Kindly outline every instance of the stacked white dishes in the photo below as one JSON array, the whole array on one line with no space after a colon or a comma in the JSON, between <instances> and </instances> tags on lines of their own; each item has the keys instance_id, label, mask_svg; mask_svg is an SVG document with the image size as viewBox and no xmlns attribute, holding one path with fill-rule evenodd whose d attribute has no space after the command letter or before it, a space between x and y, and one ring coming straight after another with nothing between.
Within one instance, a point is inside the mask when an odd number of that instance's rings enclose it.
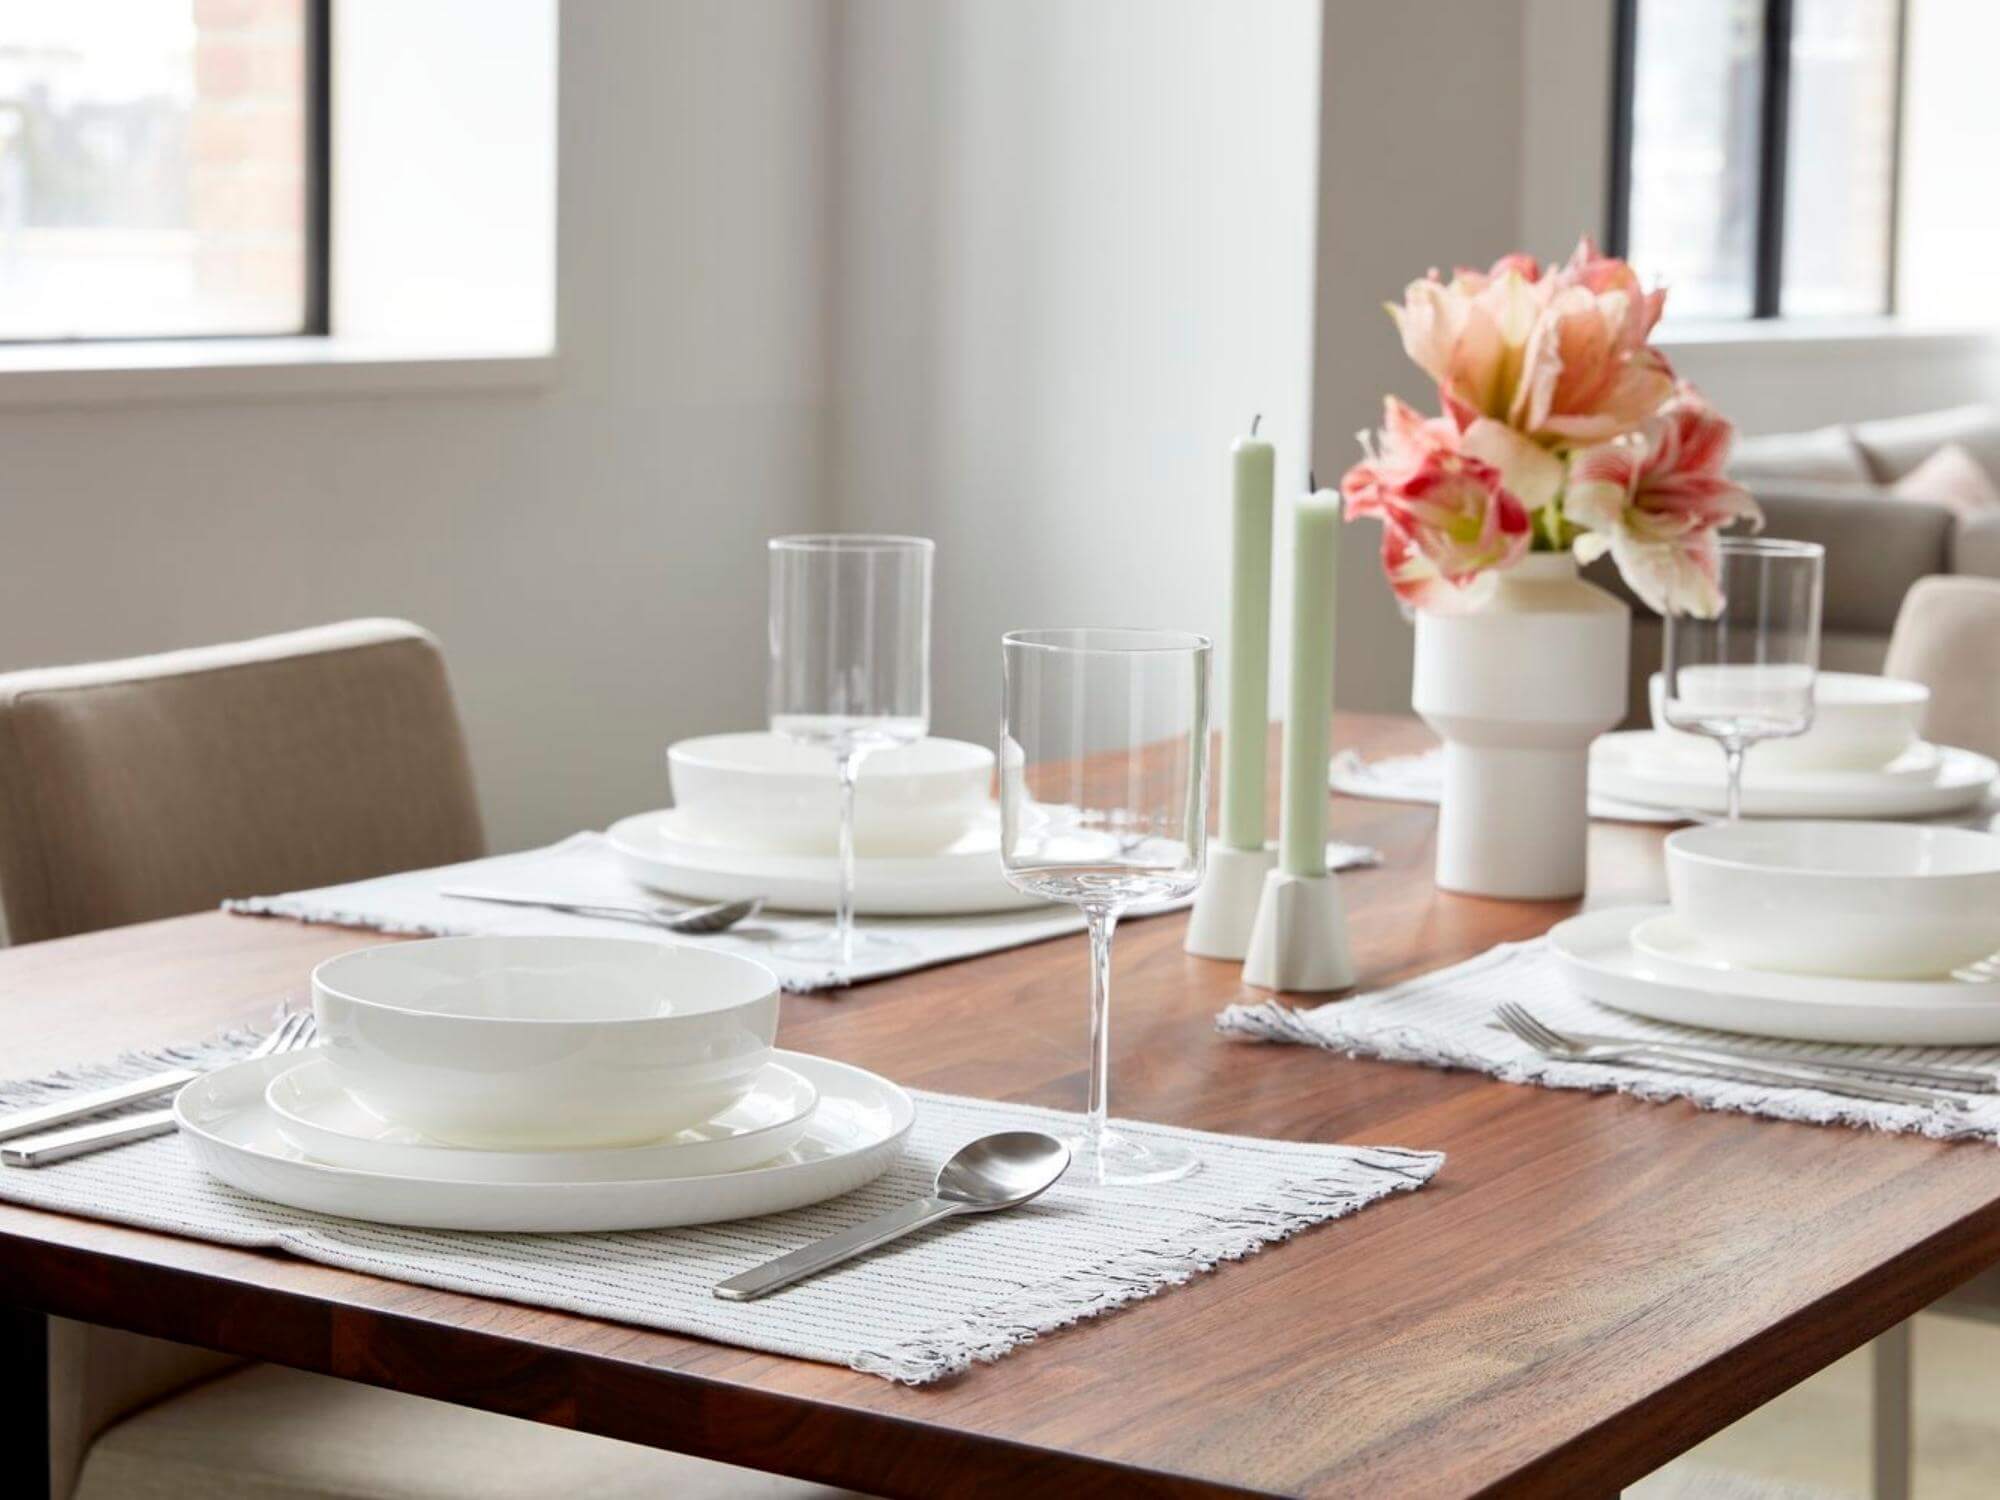
<instances>
[{"instance_id":1,"label":"stacked white dishes","mask_svg":"<svg viewBox=\"0 0 2000 1500\"><path fill-rule=\"evenodd\" d=\"M1744 814L1757 817L1884 818L1940 816L1973 807L1987 795L2000 769L1992 759L1972 751L1924 742L1919 731L1929 689L1914 682L1855 673L1821 672L1814 682L1814 724L1802 735L1756 742L1745 757ZM1650 683L1653 729L1602 736L1592 748L1591 785L1600 794L1642 804L1703 813L1722 812L1725 800L1723 756L1715 741L1669 727L1664 720L1664 679L1656 673Z\"/></svg>"},{"instance_id":2,"label":"stacked white dishes","mask_svg":"<svg viewBox=\"0 0 2000 1500\"><path fill-rule=\"evenodd\" d=\"M1936 1046L2000 1042L2000 837L1964 829L1883 823L1801 821L1726 824L1680 830L1665 845L1672 908L1619 908L1573 917L1551 932L1551 948L1573 986L1591 999L1653 1018L1712 1028L1815 1041Z\"/></svg>"},{"instance_id":3,"label":"stacked white dishes","mask_svg":"<svg viewBox=\"0 0 2000 1500\"><path fill-rule=\"evenodd\" d=\"M773 908L805 912L833 911L838 889L838 779L834 759L822 749L761 732L711 736L679 742L667 751L674 807L622 819L607 834L628 875L643 884L681 898L711 902L761 896ZM945 739L928 739L864 757L856 783L856 911L865 916L918 916L999 911L1037 904L1005 883L998 860L998 810L992 799L993 754L982 746Z\"/></svg>"},{"instance_id":4,"label":"stacked white dishes","mask_svg":"<svg viewBox=\"0 0 2000 1500\"><path fill-rule=\"evenodd\" d=\"M242 1062L210 1073L183 1091L175 1105L181 1131L204 1170L240 1189L297 1208L402 1225L483 1230L603 1230L712 1222L778 1211L845 1193L879 1175L899 1154L914 1114L907 1094L865 1070L776 1049L777 981L761 964L722 951L607 938L474 937L439 939L359 951L322 963L312 977L320 1045L308 1053Z\"/></svg>"}]
</instances>

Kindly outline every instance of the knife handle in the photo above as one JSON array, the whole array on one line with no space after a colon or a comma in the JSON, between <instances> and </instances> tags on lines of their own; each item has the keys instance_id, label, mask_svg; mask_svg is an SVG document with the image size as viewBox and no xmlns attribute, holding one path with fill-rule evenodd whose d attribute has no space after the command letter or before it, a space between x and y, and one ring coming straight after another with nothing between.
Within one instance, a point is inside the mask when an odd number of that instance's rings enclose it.
<instances>
[{"instance_id":1,"label":"knife handle","mask_svg":"<svg viewBox=\"0 0 2000 1500\"><path fill-rule=\"evenodd\" d=\"M177 1090L200 1075L191 1070L176 1069L80 1092L67 1093L55 1101L0 1116L0 1142L39 1133L118 1107Z\"/></svg>"}]
</instances>

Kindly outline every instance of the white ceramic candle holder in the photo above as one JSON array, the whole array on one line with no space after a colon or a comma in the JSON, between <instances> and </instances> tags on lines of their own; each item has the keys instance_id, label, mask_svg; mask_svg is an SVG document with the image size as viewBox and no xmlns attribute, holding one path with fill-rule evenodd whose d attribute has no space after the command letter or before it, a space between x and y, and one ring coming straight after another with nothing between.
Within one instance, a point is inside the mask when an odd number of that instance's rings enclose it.
<instances>
[{"instance_id":1,"label":"white ceramic candle holder","mask_svg":"<svg viewBox=\"0 0 2000 1500\"><path fill-rule=\"evenodd\" d=\"M1300 876L1273 869L1266 876L1244 965L1244 981L1256 987L1287 992L1317 992L1344 989L1354 984L1343 902L1335 875Z\"/></svg>"},{"instance_id":2,"label":"white ceramic candle holder","mask_svg":"<svg viewBox=\"0 0 2000 1500\"><path fill-rule=\"evenodd\" d=\"M1208 849L1206 874L1196 896L1184 945L1186 952L1203 957L1241 961L1247 954L1267 875L1276 867L1277 845L1268 843L1260 849L1246 849L1211 843Z\"/></svg>"}]
</instances>

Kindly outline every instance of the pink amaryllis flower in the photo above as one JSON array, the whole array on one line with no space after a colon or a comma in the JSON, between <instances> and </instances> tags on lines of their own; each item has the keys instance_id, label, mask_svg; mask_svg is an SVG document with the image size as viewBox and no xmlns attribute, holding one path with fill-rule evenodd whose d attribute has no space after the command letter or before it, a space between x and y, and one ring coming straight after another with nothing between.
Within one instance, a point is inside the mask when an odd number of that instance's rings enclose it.
<instances>
[{"instance_id":1,"label":"pink amaryllis flower","mask_svg":"<svg viewBox=\"0 0 2000 1500\"><path fill-rule=\"evenodd\" d=\"M1664 309L1664 289L1646 292L1628 263L1599 254L1593 241L1586 235L1564 267L1544 279L1547 298L1522 350L1519 377L1508 416L1509 424L1547 446L1563 447L1602 442L1639 428L1674 392L1674 375L1665 357L1647 342Z\"/></svg>"},{"instance_id":2,"label":"pink amaryllis flower","mask_svg":"<svg viewBox=\"0 0 2000 1500\"><path fill-rule=\"evenodd\" d=\"M1633 590L1655 610L1713 617L1721 608L1715 531L1740 519L1761 527L1762 514L1747 490L1729 480L1723 472L1733 437L1733 425L1712 409L1692 386L1683 383L1642 431L1581 450L1571 457L1563 506L1564 518L1586 529L1574 544L1576 555L1586 562L1609 551Z\"/></svg>"},{"instance_id":3,"label":"pink amaryllis flower","mask_svg":"<svg viewBox=\"0 0 2000 1500\"><path fill-rule=\"evenodd\" d=\"M1664 291L1646 292L1628 263L1601 255L1587 235L1562 267L1544 270L1530 255L1508 255L1483 272L1461 267L1447 283L1435 271L1406 287L1402 305L1390 307L1408 356L1436 382L1446 410L1462 429L1483 417L1502 423L1544 447L1558 449L1598 442L1635 430L1669 396L1674 382L1666 359L1647 342L1664 306Z\"/></svg>"},{"instance_id":4,"label":"pink amaryllis flower","mask_svg":"<svg viewBox=\"0 0 2000 1500\"><path fill-rule=\"evenodd\" d=\"M1500 465L1467 449L1472 433L1462 434L1447 418L1426 419L1393 396L1385 404L1384 427L1372 442L1364 435L1369 454L1346 473L1341 484L1349 518L1374 515L1384 522L1383 561L1393 589L1407 604L1434 609L1465 608L1478 601L1480 584L1496 569L1511 565L1527 550L1530 539L1529 511L1505 483Z\"/></svg>"}]
</instances>

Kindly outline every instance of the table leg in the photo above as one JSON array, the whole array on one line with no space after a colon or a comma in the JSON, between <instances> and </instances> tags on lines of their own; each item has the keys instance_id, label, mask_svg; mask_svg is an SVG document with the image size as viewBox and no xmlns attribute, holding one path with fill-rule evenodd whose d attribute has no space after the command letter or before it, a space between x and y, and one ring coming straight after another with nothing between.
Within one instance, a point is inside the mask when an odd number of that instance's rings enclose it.
<instances>
[{"instance_id":1,"label":"table leg","mask_svg":"<svg viewBox=\"0 0 2000 1500\"><path fill-rule=\"evenodd\" d=\"M1912 1320L1906 1320L1874 1340L1870 1347L1872 1371L1872 1500L1909 1500L1911 1493L1913 1402L1912 1379Z\"/></svg>"},{"instance_id":2,"label":"table leg","mask_svg":"<svg viewBox=\"0 0 2000 1500\"><path fill-rule=\"evenodd\" d=\"M0 1453L5 1453L9 1477L21 1486L12 1492L40 1499L50 1493L49 1458L48 1319L42 1311L0 1303Z\"/></svg>"}]
</instances>

